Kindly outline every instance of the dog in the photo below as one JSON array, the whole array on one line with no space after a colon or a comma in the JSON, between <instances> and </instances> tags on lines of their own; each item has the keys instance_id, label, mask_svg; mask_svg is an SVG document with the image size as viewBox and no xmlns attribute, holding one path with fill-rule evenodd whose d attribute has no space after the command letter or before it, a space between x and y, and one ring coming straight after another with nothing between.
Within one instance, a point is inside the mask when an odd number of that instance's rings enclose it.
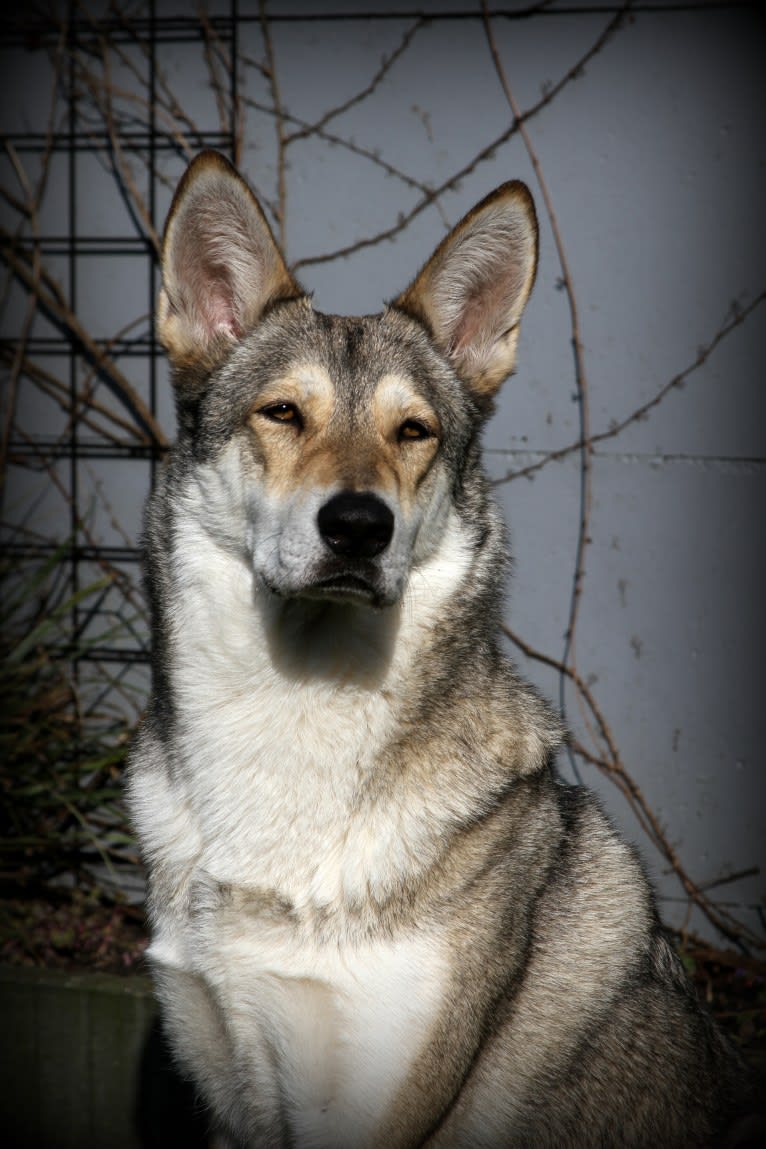
<instances>
[{"instance_id":1,"label":"dog","mask_svg":"<svg viewBox=\"0 0 766 1149\"><path fill-rule=\"evenodd\" d=\"M532 195L522 182L505 183L477 205L442 242L407 289L378 316L340 317L319 313L291 274L253 192L224 157L208 150L192 161L175 192L164 235L157 330L172 367L179 437L146 508L145 565L153 635L153 692L131 756L127 798L148 871L149 956L168 1040L229 1145L310 1149L611 1146L696 1147L717 1144L734 1110L742 1068L695 995L660 924L643 866L587 790L560 782L553 761L564 734L557 714L517 673L501 648L500 619L507 560L505 530L481 466L479 437L500 385L514 368L521 317L537 273L538 229Z\"/></svg>"}]
</instances>

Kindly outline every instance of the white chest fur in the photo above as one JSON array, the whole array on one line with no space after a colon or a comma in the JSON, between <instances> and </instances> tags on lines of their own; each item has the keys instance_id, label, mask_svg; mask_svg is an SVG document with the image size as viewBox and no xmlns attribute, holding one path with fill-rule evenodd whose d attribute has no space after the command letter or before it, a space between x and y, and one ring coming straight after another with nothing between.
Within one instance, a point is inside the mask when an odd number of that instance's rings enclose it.
<instances>
[{"instance_id":1,"label":"white chest fur","mask_svg":"<svg viewBox=\"0 0 766 1149\"><path fill-rule=\"evenodd\" d=\"M332 903L352 893L343 886L362 878L361 857L353 857L352 842L366 854L378 827L369 826L369 813L357 809L357 796L377 749L387 740L393 722L389 704L381 691L318 676L307 676L274 667L274 652L251 611L238 611L235 593L225 603L205 603L199 594L184 603L184 639L180 646L175 680L179 691L178 743L181 751L180 783L201 837L197 865L219 881L236 885L253 883L273 889L300 907ZM329 659L338 636L327 635ZM232 581L243 578L241 571L227 571ZM253 591L245 585L239 589L248 596Z\"/></svg>"},{"instance_id":2,"label":"white chest fur","mask_svg":"<svg viewBox=\"0 0 766 1149\"><path fill-rule=\"evenodd\" d=\"M206 966L203 975L227 1021L234 1072L252 1084L254 1109L263 1095L281 1098L282 1117L296 1145L329 1149L362 1149L373 1142L375 1133L395 1104L397 1092L405 1084L413 1062L427 1041L439 1008L448 970L436 939L420 934L415 938L350 947L298 945L288 929L251 918L223 914L211 949L203 944L196 953L197 965Z\"/></svg>"},{"instance_id":3,"label":"white chest fur","mask_svg":"<svg viewBox=\"0 0 766 1149\"><path fill-rule=\"evenodd\" d=\"M196 865L220 882L274 889L300 908L348 900L394 880L391 868L424 862L425 836L434 831L409 806L406 794L389 793L385 802L364 803L359 799L383 748L396 732L397 715L419 647L437 617L443 598L464 573L466 558L460 542L444 549L421 575L413 576L403 603L382 613L350 607L328 612L255 601L252 572L246 562L210 541L206 533L187 523L175 553L177 592L170 620L174 647L174 701L177 714L175 780L167 806L189 810L189 832L197 838Z\"/></svg>"},{"instance_id":4,"label":"white chest fur","mask_svg":"<svg viewBox=\"0 0 766 1149\"><path fill-rule=\"evenodd\" d=\"M428 819L405 792L367 803L362 796L381 750L396 730L397 708L419 645L440 610L440 586L446 595L464 572L465 556L457 545L416 579L399 611L366 617L364 626L339 634L337 614L325 630L319 613L311 635L293 630L288 611L280 637L254 599L252 576L246 563L191 530L176 549L177 590L170 618L174 663L175 753L172 772L148 769L134 781L134 808L146 850L169 881L168 902L156 926L151 955L159 965L199 974L219 1002L244 1080L253 1066L276 1075L265 1091L282 1099L299 1145L364 1147L389 1108L437 1017L450 970L440 938L426 932L368 941L339 933L329 942L297 924L332 915L341 921L348 907L387 893L428 864L429 845L439 833L436 808ZM187 895L199 885L233 890L236 902L186 917ZM258 908L263 893L291 909L281 917Z\"/></svg>"}]
</instances>

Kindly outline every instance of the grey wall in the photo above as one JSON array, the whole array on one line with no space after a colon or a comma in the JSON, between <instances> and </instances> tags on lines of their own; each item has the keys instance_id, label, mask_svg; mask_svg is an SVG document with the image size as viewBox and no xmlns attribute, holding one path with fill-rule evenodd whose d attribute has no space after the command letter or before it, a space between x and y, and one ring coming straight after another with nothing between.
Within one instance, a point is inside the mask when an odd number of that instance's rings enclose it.
<instances>
[{"instance_id":1,"label":"grey wall","mask_svg":"<svg viewBox=\"0 0 766 1149\"><path fill-rule=\"evenodd\" d=\"M283 113L313 125L366 87L409 30L413 36L371 93L285 149L283 178L286 252L321 310L371 312L404 287L444 233L477 200L508 177L527 180L539 205L542 249L538 280L523 327L518 372L506 385L486 434L487 461L511 527L515 565L507 617L514 632L548 662L514 651L523 669L556 701L569 618L582 510L582 451L576 448L584 409L593 435L583 577L571 663L610 730L606 740L571 680L562 697L575 736L594 757L622 766L641 791L690 878L703 885L761 866L761 872L711 891L715 901L757 932L764 893L763 676L764 314L764 93L761 24L753 8L718 5L636 5L573 78L566 77L603 37L619 6L554 3L526 19L493 18L491 31L518 106L527 110L563 80L553 98L525 122L551 200L572 278L587 386L578 396L570 310L551 223L528 149L518 130L498 145L513 123L476 5L465 3L269 4L274 19L269 27ZM280 166L269 78L246 63L241 73L243 168L266 201L278 201ZM103 336L145 311L146 274L118 256L79 279L78 314ZM669 920L713 932L688 901L665 856L651 845L624 796L603 772L579 756L574 764L645 854ZM197 43L159 49L162 67L185 112L199 124L217 121L201 49ZM116 194L108 156L100 156L79 183L79 217L100 234L140 230ZM149 469L93 463L95 476L108 490L110 513L96 510L94 531L109 540L115 518L134 538ZM47 114L42 61L18 50L6 71L3 127L29 126ZM30 388L20 396L19 417L28 429L56 431L60 415ZM178 154L164 158L156 187L158 227L184 160ZM252 61L267 58L262 26L249 19L239 27L239 50ZM38 494L41 529L52 530L57 512L41 478ZM64 183L45 204L46 226L59 227ZM341 257L318 259L390 229L393 235ZM24 318L22 295L9 303L6 332ZM160 393L160 420L171 433L170 403ZM414 215L425 188L444 190ZM121 363L139 388L146 385L138 366ZM184 5L160 4L158 14L187 13ZM416 28L414 8L434 17ZM560 771L571 779L574 766L564 755ZM258 6L240 3L240 14L254 16ZM30 493L19 478L17 505Z\"/></svg>"}]
</instances>

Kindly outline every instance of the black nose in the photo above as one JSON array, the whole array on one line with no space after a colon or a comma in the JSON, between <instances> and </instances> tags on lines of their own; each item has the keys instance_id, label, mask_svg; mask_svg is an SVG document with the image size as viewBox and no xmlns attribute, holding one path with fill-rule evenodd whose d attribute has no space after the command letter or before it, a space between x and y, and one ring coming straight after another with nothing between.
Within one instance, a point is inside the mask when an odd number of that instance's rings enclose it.
<instances>
[{"instance_id":1,"label":"black nose","mask_svg":"<svg viewBox=\"0 0 766 1149\"><path fill-rule=\"evenodd\" d=\"M382 552L390 542L394 527L394 516L386 504L374 494L345 491L334 496L318 511L318 527L323 540L336 555L351 558L373 558Z\"/></svg>"}]
</instances>

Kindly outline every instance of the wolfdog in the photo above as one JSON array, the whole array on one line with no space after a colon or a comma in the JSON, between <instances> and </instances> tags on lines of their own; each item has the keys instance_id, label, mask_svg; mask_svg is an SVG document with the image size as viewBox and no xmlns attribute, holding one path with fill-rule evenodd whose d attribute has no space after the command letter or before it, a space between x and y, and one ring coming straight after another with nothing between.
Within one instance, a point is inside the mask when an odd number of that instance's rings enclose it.
<instances>
[{"instance_id":1,"label":"wolfdog","mask_svg":"<svg viewBox=\"0 0 766 1149\"><path fill-rule=\"evenodd\" d=\"M535 278L539 235L532 197L523 183L507 182L478 204L443 241L408 288L378 316L338 317L319 313L289 271L255 196L227 159L207 150L191 162L176 191L164 234L158 332L173 369L179 439L148 503L145 530L146 571L153 630L153 693L130 763L129 802L149 873L150 960L168 1039L229 1144L249 1146L350 1149L415 1147L705 1146L715 1144L729 1117L740 1067L697 999L661 926L642 866L586 790L561 783L553 766L563 729L553 710L518 675L501 648L500 613L506 569L505 531L480 463L479 438L497 390L514 365L521 316Z\"/></svg>"}]
</instances>

